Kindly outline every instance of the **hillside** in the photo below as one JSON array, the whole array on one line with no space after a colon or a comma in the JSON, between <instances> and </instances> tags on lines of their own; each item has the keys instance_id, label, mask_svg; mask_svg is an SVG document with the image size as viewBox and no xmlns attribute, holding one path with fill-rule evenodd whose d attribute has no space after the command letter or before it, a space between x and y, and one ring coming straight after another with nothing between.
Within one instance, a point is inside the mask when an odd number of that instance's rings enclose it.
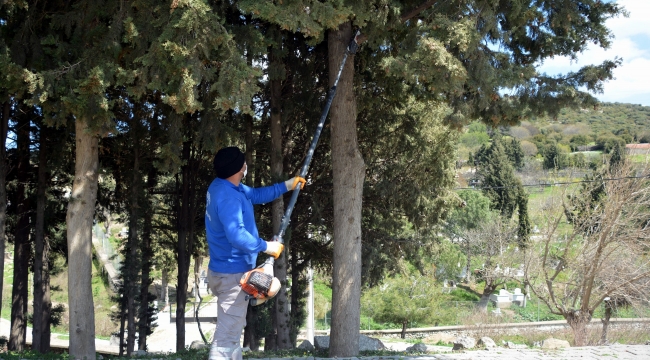
<instances>
[{"instance_id":1,"label":"hillside","mask_svg":"<svg viewBox=\"0 0 650 360\"><path fill-rule=\"evenodd\" d=\"M558 145L562 152L566 154L578 151L590 150L608 153L617 144L623 145L634 143L650 143L650 107L632 104L604 103L595 109L564 109L557 118L541 117L522 121L518 126L502 127L497 130L506 136L519 140L526 156L533 158L542 158L546 149L552 144ZM483 145L489 142L490 134L496 129L489 129L483 124L476 122L466 127L466 132L461 136L458 152L459 160L466 161ZM588 166L589 158L582 162L584 166ZM584 154L593 156L598 154Z\"/></svg>"}]
</instances>

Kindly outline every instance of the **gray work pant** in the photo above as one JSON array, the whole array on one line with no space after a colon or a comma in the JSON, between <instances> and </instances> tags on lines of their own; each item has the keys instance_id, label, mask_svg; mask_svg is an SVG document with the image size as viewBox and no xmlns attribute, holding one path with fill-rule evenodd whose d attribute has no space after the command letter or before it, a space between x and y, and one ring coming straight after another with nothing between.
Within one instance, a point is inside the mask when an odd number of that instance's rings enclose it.
<instances>
[{"instance_id":1,"label":"gray work pant","mask_svg":"<svg viewBox=\"0 0 650 360\"><path fill-rule=\"evenodd\" d=\"M230 274L213 272L209 269L208 281L211 292L218 298L218 304L217 323L214 336L209 355L209 360L242 360L242 354L240 344L240 340L242 332L246 324L246 315L248 304L245 293L240 286L239 283L243 273Z\"/></svg>"}]
</instances>

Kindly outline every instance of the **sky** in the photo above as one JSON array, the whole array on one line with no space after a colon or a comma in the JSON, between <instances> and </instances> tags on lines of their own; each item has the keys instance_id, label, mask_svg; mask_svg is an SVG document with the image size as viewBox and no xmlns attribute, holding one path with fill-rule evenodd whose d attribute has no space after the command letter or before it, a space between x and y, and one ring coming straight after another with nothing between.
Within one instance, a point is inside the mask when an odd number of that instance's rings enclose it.
<instances>
[{"instance_id":1,"label":"sky","mask_svg":"<svg viewBox=\"0 0 650 360\"><path fill-rule=\"evenodd\" d=\"M639 104L650 107L650 0L620 0L616 2L624 7L629 13L629 17L622 16L608 20L607 25L614 36L609 49L603 49L592 44L586 51L578 55L577 62L565 57L557 57L547 60L540 66L539 71L550 75L578 70L582 66L592 64L599 64L608 59L612 60L617 56L623 59L622 65L614 70L614 79L604 83L604 94L594 94L600 101Z\"/></svg>"}]
</instances>

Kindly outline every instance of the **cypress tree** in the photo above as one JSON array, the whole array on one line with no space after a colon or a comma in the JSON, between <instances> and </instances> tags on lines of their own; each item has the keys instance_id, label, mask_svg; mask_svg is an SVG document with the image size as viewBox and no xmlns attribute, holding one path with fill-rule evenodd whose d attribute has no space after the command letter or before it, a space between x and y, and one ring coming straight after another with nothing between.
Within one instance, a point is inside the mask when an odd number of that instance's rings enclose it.
<instances>
[{"instance_id":1,"label":"cypress tree","mask_svg":"<svg viewBox=\"0 0 650 360\"><path fill-rule=\"evenodd\" d=\"M481 154L481 160L476 172L481 182L481 186L485 195L490 199L491 203L492 209L497 211L505 218L510 219L512 216L517 206L520 182L514 175L514 170L506 154L500 139L496 137L490 146L486 148L484 153Z\"/></svg>"}]
</instances>

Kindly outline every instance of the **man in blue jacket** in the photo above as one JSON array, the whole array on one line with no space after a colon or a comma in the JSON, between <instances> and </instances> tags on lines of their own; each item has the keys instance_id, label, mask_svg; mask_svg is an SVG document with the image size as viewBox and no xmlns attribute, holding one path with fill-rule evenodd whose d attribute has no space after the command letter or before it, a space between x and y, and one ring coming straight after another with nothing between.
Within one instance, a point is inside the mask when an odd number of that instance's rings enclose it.
<instances>
[{"instance_id":1,"label":"man in blue jacket","mask_svg":"<svg viewBox=\"0 0 650 360\"><path fill-rule=\"evenodd\" d=\"M244 155L237 147L228 147L217 151L213 164L217 176L209 187L207 194L205 224L210 257L208 278L210 290L218 299L218 311L217 324L209 356L209 360L236 360L242 358L240 339L245 322L248 303L246 296L240 285L241 276L255 267L258 252L263 252L277 258L285 248L279 241L265 241L259 237L252 205L267 203L277 198L289 190L293 190L299 182L303 187L305 182L303 178L295 177L284 182L265 187L252 188L240 183L248 171Z\"/></svg>"}]
</instances>

